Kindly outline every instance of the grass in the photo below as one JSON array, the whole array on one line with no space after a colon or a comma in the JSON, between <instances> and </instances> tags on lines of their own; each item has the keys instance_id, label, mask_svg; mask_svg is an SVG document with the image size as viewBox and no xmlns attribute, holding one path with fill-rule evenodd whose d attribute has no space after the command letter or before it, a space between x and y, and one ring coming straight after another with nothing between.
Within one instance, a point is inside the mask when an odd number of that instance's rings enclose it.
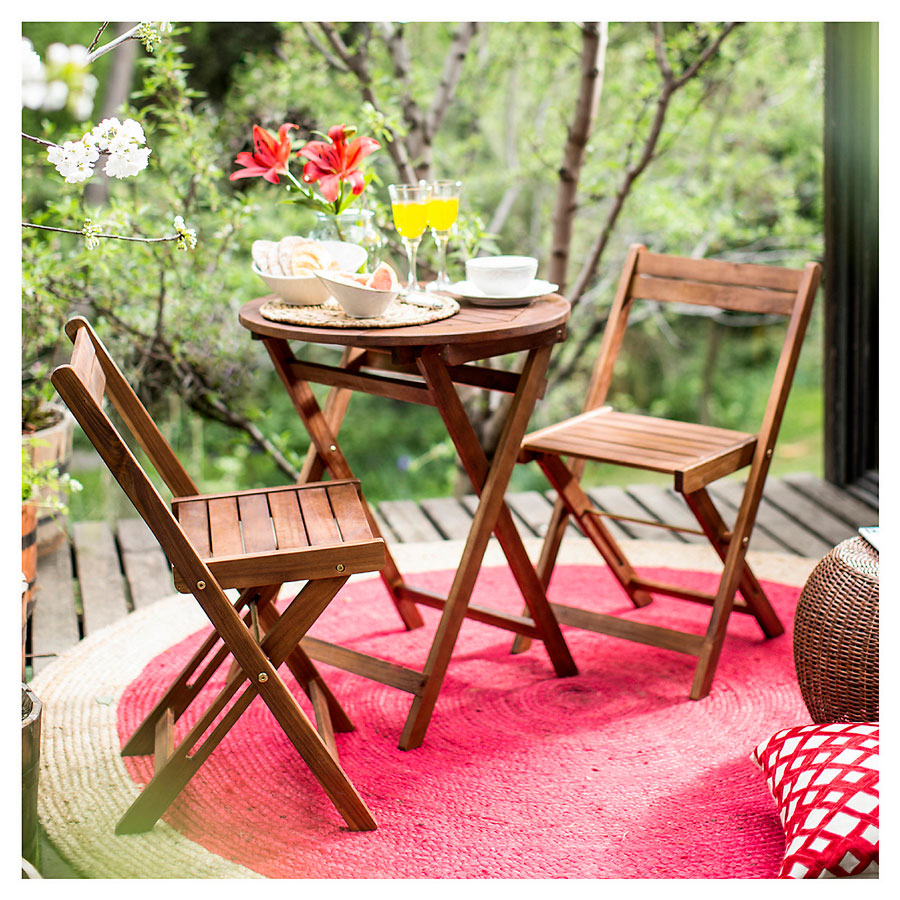
<instances>
[{"instance_id":1,"label":"grass","mask_svg":"<svg viewBox=\"0 0 900 900\"><path fill-rule=\"evenodd\" d=\"M389 499L420 499L452 495L456 472L454 454L439 416L434 410L356 394L353 399L341 440L345 453L373 503ZM286 478L274 469L266 456L234 441L223 428L213 425L196 428L196 418L187 412L184 417L195 424L189 428L169 427L167 435L189 471L201 481L201 491L276 484ZM777 476L792 472L809 472L821 476L823 469L823 409L821 389L813 384L798 383L790 398L770 472ZM85 488L71 498L71 520L108 520L135 515L130 503L84 437L77 429L72 474ZM671 484L671 477L622 467L589 465L585 472L586 485L625 485L637 482ZM516 466L510 485L510 491L547 490L547 485L536 464ZM285 431L285 440L296 440L296 458L301 459L309 443L292 408L287 411L296 418L292 430ZM274 410L273 420L284 411ZM363 421L366 428L353 427ZM147 464L139 450L137 456Z\"/></svg>"}]
</instances>

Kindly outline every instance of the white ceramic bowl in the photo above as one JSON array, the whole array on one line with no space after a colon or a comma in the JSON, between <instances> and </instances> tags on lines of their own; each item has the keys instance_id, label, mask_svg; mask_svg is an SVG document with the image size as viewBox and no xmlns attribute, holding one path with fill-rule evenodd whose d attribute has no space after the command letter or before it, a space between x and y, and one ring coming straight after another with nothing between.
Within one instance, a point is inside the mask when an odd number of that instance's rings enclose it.
<instances>
[{"instance_id":1,"label":"white ceramic bowl","mask_svg":"<svg viewBox=\"0 0 900 900\"><path fill-rule=\"evenodd\" d=\"M331 292L312 274L297 276L274 275L262 271L253 263L252 270L263 279L271 291L286 303L300 306L323 304L328 298ZM362 267L367 258L367 251L359 245L340 241L318 241L320 245L336 260L341 271L355 272Z\"/></svg>"},{"instance_id":2,"label":"white ceramic bowl","mask_svg":"<svg viewBox=\"0 0 900 900\"><path fill-rule=\"evenodd\" d=\"M486 294L496 296L510 295L526 290L537 274L538 260L532 257L507 255L507 256L482 257L471 259L466 262L466 278Z\"/></svg>"},{"instance_id":3,"label":"white ceramic bowl","mask_svg":"<svg viewBox=\"0 0 900 900\"><path fill-rule=\"evenodd\" d=\"M317 272L315 276L338 302L348 316L361 319L377 317L385 311L399 294L400 287L390 290L378 290L358 284L352 284L334 277L335 273Z\"/></svg>"}]
</instances>

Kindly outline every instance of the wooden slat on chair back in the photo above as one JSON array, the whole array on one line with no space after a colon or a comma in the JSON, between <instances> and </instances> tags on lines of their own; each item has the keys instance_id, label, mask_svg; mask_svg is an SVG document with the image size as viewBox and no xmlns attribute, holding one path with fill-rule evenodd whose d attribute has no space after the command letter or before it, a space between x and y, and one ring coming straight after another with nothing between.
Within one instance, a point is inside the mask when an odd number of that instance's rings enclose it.
<instances>
[{"instance_id":1,"label":"wooden slat on chair back","mask_svg":"<svg viewBox=\"0 0 900 900\"><path fill-rule=\"evenodd\" d=\"M188 584L204 581L210 585L210 591L224 596L179 525L170 509L102 406L105 385L109 397L125 398L129 429L136 422L135 437L140 438L137 428L147 431L143 418L155 428L148 414L85 319L78 317L67 323L66 330L74 345L70 364L57 367L52 374L51 381L107 467L161 545L170 561ZM188 495L198 492L176 459L175 464L182 474L182 481ZM158 439L156 449L158 455L161 440L174 460L174 454L157 430Z\"/></svg>"},{"instance_id":2,"label":"wooden slat on chair back","mask_svg":"<svg viewBox=\"0 0 900 900\"><path fill-rule=\"evenodd\" d=\"M719 261L671 256L641 251L638 256L634 274L629 285L629 293L632 298L668 302L675 302L711 306L732 311L788 315L792 313L804 271L753 264L738 264Z\"/></svg>"},{"instance_id":3,"label":"wooden slat on chair back","mask_svg":"<svg viewBox=\"0 0 900 900\"><path fill-rule=\"evenodd\" d=\"M643 299L704 305L735 311L784 315L790 318L763 424L760 430L763 445L768 449L777 432L814 298L819 284L822 267L810 262L801 270L753 264L736 264L713 260L702 260L651 253L643 245L635 244L630 247L610 313L584 407L586 411L604 405L610 387L616 358L621 348L634 299Z\"/></svg>"},{"instance_id":4,"label":"wooden slat on chair back","mask_svg":"<svg viewBox=\"0 0 900 900\"><path fill-rule=\"evenodd\" d=\"M66 332L74 344L71 365L97 404L101 406L104 390L124 423L174 496L182 496L198 493L198 489L179 461L174 452L86 319L76 317L66 322Z\"/></svg>"},{"instance_id":5,"label":"wooden slat on chair back","mask_svg":"<svg viewBox=\"0 0 900 900\"><path fill-rule=\"evenodd\" d=\"M119 400L124 396L131 420L140 423L143 415L152 423L142 405L134 398L135 406L131 405L129 393L124 391L126 383L86 321L80 318L67 322L67 332L76 345L72 363L58 367L51 376L52 383L108 467L162 547L179 578L186 584L206 613L215 628L223 637L245 671L265 672L268 678L276 676L273 667L256 644L237 646L247 633L240 617L208 567L200 558L171 511L101 406L102 390L97 391L94 356L100 360L110 395L114 384ZM91 346L86 343L82 333L89 337ZM195 488L185 494L197 493Z\"/></svg>"}]
</instances>

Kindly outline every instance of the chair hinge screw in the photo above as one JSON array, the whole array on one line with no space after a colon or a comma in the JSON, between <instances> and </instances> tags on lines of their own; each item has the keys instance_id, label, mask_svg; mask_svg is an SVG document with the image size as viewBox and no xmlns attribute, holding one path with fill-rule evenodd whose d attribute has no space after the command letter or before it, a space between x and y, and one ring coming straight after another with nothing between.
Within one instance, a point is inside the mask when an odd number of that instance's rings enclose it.
<instances>
[{"instance_id":1,"label":"chair hinge screw","mask_svg":"<svg viewBox=\"0 0 900 900\"><path fill-rule=\"evenodd\" d=\"M749 540L750 540L749 536L746 536L742 538L742 546L746 546L749 544Z\"/></svg>"},{"instance_id":2,"label":"chair hinge screw","mask_svg":"<svg viewBox=\"0 0 900 900\"><path fill-rule=\"evenodd\" d=\"M201 580L197 582L197 589L200 590L204 590L206 587L206 582L202 580Z\"/></svg>"},{"instance_id":3,"label":"chair hinge screw","mask_svg":"<svg viewBox=\"0 0 900 900\"><path fill-rule=\"evenodd\" d=\"M332 452L336 452L337 448L335 444L331 444L329 448L330 451Z\"/></svg>"},{"instance_id":4,"label":"chair hinge screw","mask_svg":"<svg viewBox=\"0 0 900 900\"><path fill-rule=\"evenodd\" d=\"M766 451L766 455L765 453L766 458L771 458L773 454L773 452L772 448L768 448Z\"/></svg>"},{"instance_id":5,"label":"chair hinge screw","mask_svg":"<svg viewBox=\"0 0 900 900\"><path fill-rule=\"evenodd\" d=\"M258 682L263 683L267 682L268 681L268 677L267 673L263 672L262 672L258 674Z\"/></svg>"},{"instance_id":6,"label":"chair hinge screw","mask_svg":"<svg viewBox=\"0 0 900 900\"><path fill-rule=\"evenodd\" d=\"M338 565L337 563L336 570L339 572L344 572L345 570L345 566L343 563L339 563Z\"/></svg>"}]
</instances>

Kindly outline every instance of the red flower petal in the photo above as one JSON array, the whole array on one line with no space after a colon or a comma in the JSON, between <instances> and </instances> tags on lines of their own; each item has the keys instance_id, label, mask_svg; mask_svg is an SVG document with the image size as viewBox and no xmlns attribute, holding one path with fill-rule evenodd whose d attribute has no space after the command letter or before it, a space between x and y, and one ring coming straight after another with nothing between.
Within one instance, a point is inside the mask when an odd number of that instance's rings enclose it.
<instances>
[{"instance_id":1,"label":"red flower petal","mask_svg":"<svg viewBox=\"0 0 900 900\"><path fill-rule=\"evenodd\" d=\"M319 189L326 201L332 202L337 198L339 189L340 179L339 175L330 173L322 175L319 181Z\"/></svg>"}]
</instances>

